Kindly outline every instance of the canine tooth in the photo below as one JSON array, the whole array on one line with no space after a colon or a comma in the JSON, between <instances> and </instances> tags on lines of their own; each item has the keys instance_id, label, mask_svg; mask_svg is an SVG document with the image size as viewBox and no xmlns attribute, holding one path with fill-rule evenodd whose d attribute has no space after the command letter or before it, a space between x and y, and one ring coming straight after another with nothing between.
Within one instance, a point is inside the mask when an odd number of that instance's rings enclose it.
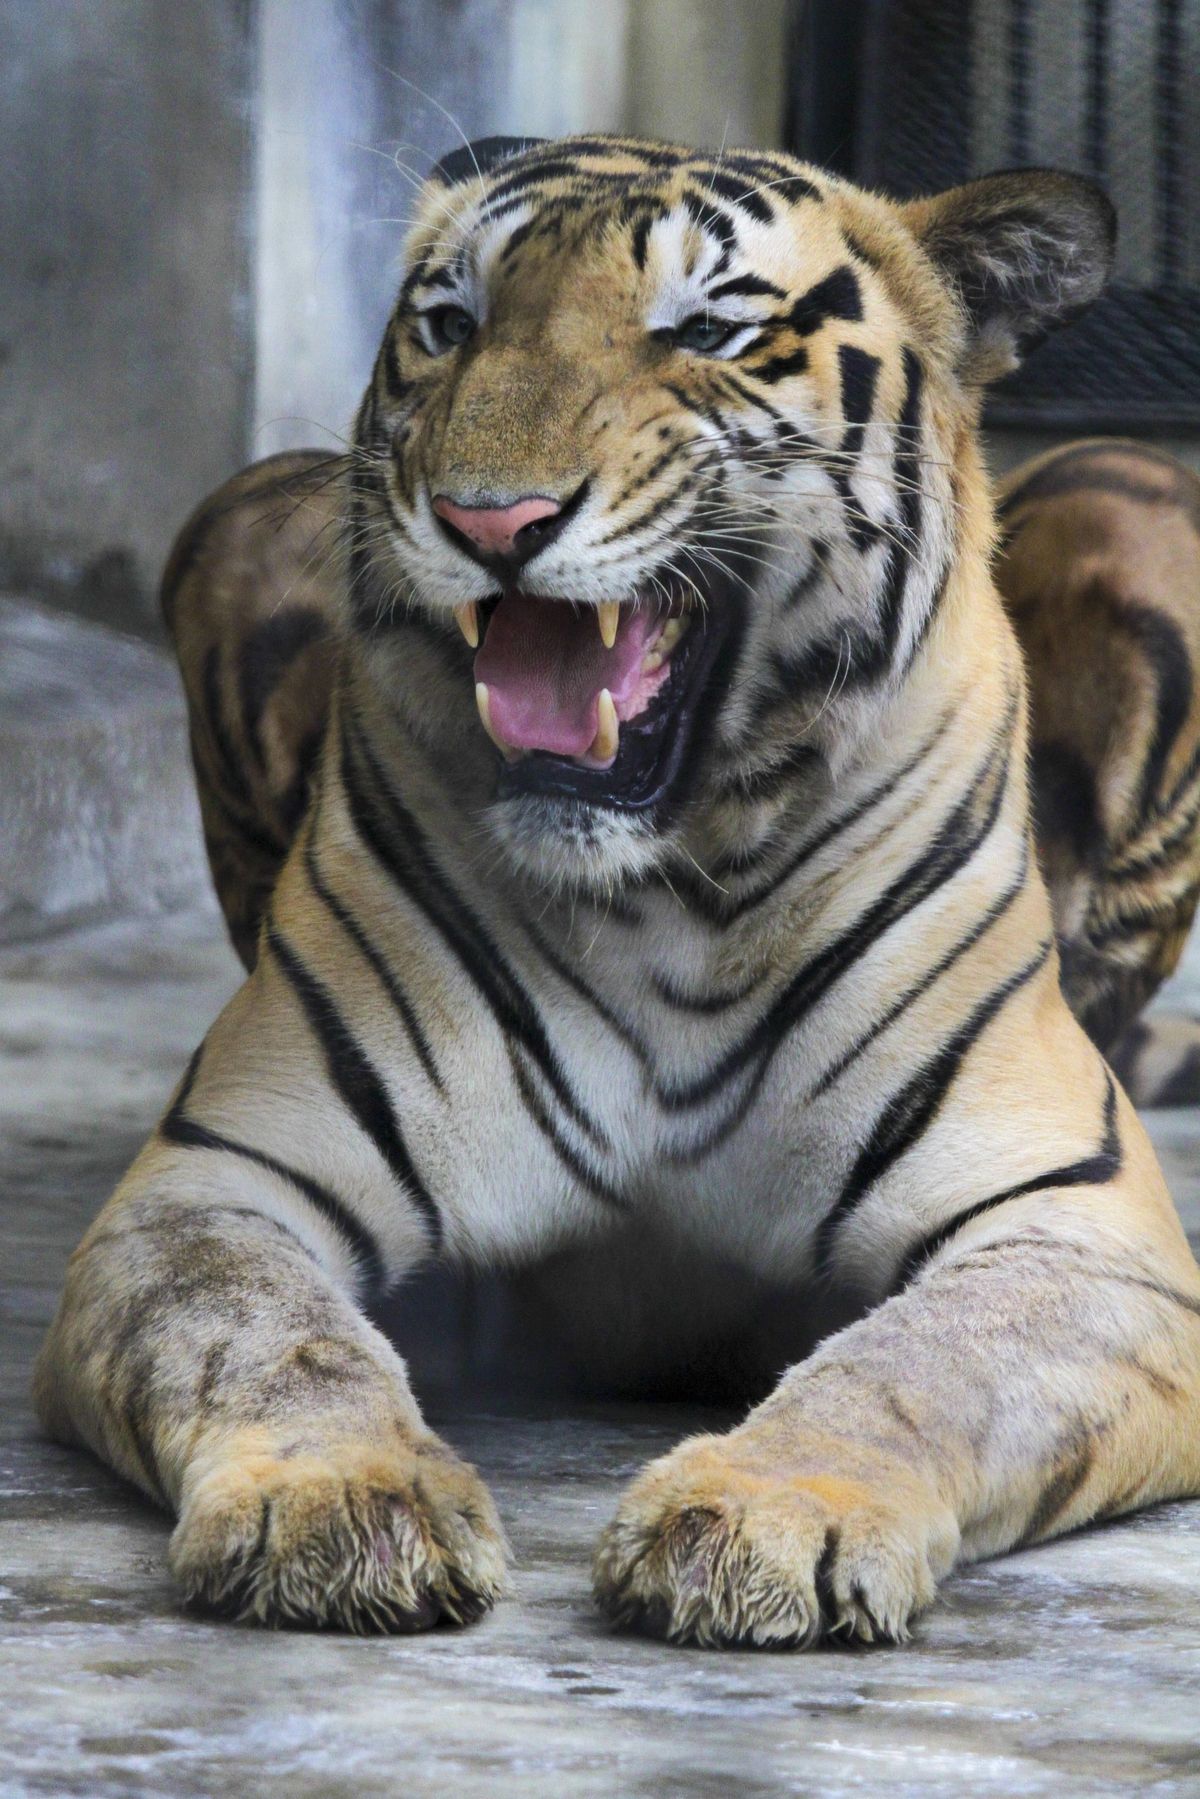
<instances>
[{"instance_id":1,"label":"canine tooth","mask_svg":"<svg viewBox=\"0 0 1200 1799\"><path fill-rule=\"evenodd\" d=\"M475 693L480 719L487 734L494 744L509 761L518 760L519 753L503 741L494 728L491 720L489 694L487 684L481 682L476 684Z\"/></svg>"},{"instance_id":2,"label":"canine tooth","mask_svg":"<svg viewBox=\"0 0 1200 1799\"><path fill-rule=\"evenodd\" d=\"M600 633L605 649L612 649L615 643L618 628L620 608L618 601L602 602L597 609L597 614Z\"/></svg>"},{"instance_id":3,"label":"canine tooth","mask_svg":"<svg viewBox=\"0 0 1200 1799\"><path fill-rule=\"evenodd\" d=\"M608 689L602 689L599 695L597 732L591 747L591 753L599 762L610 762L616 755L619 741L619 723L612 695Z\"/></svg>"},{"instance_id":4,"label":"canine tooth","mask_svg":"<svg viewBox=\"0 0 1200 1799\"><path fill-rule=\"evenodd\" d=\"M454 616L465 639L472 650L479 647L479 637L477 607L475 602L469 601L454 607Z\"/></svg>"}]
</instances>

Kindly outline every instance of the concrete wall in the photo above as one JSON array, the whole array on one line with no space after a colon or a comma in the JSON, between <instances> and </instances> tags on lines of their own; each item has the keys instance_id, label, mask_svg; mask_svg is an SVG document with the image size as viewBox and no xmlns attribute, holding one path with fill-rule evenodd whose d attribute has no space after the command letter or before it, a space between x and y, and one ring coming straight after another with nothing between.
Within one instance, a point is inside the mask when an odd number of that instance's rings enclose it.
<instances>
[{"instance_id":1,"label":"concrete wall","mask_svg":"<svg viewBox=\"0 0 1200 1799\"><path fill-rule=\"evenodd\" d=\"M250 417L253 305L248 214L254 53L250 8L240 0L0 0L0 246L0 581L71 599L83 610L128 624L152 616L152 590L169 535L201 493L242 458Z\"/></svg>"},{"instance_id":2,"label":"concrete wall","mask_svg":"<svg viewBox=\"0 0 1200 1799\"><path fill-rule=\"evenodd\" d=\"M783 52L786 0L410 0L259 0L260 129L258 159L256 454L334 438L344 430L366 379L395 285L399 249L416 185L432 161L465 138L498 133L552 136L575 130L629 130L702 144L778 142L783 112Z\"/></svg>"},{"instance_id":3,"label":"concrete wall","mask_svg":"<svg viewBox=\"0 0 1200 1799\"><path fill-rule=\"evenodd\" d=\"M396 261L415 180L463 134L626 128L703 143L778 140L786 0L0 0L0 244L0 582L101 619L154 632L157 575L173 532L201 494L244 461L290 444L337 440L360 393L395 284Z\"/></svg>"},{"instance_id":4,"label":"concrete wall","mask_svg":"<svg viewBox=\"0 0 1200 1799\"><path fill-rule=\"evenodd\" d=\"M509 75L509 0L259 0L257 23L260 77L256 178L257 228L255 259L257 294L253 454L335 438L346 426L362 391L394 293L399 249L415 185L434 160L457 142L460 128L469 138L502 128Z\"/></svg>"}]
</instances>

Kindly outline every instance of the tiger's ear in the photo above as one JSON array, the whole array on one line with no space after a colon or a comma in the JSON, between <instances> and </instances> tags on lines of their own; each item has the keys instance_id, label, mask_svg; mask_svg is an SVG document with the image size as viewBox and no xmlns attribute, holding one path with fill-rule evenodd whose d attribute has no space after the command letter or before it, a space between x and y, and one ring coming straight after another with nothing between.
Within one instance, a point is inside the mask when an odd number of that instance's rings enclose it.
<instances>
[{"instance_id":1,"label":"tiger's ear","mask_svg":"<svg viewBox=\"0 0 1200 1799\"><path fill-rule=\"evenodd\" d=\"M545 142L543 138L523 137L490 136L459 147L438 161L431 170L429 179L447 186L453 186L489 173L504 162L528 149Z\"/></svg>"},{"instance_id":2,"label":"tiger's ear","mask_svg":"<svg viewBox=\"0 0 1200 1799\"><path fill-rule=\"evenodd\" d=\"M1084 179L1051 169L995 173L935 196L908 203L902 208L907 224L955 294L966 317L967 338L959 374L970 383L987 383L1009 373L1050 330L1076 316L1096 299L1110 276L1116 245L1116 214L1102 190Z\"/></svg>"}]
</instances>

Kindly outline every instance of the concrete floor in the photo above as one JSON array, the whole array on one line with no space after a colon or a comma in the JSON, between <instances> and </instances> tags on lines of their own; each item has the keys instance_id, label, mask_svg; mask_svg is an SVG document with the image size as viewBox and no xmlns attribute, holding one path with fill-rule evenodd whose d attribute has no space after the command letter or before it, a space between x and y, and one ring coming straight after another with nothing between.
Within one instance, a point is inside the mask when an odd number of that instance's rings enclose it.
<instances>
[{"instance_id":1,"label":"concrete floor","mask_svg":"<svg viewBox=\"0 0 1200 1799\"><path fill-rule=\"evenodd\" d=\"M0 1142L4 1143L0 1331L0 1794L144 1795L515 1794L574 1796L766 1794L1012 1795L1200 1794L1200 1504L1179 1504L954 1577L909 1648L774 1656L673 1650L611 1635L589 1607L586 1576L591 1544L624 1479L700 1418L653 1408L580 1408L506 1416L462 1402L429 1406L432 1419L490 1478L517 1552L519 1593L473 1631L385 1641L264 1633L184 1616L164 1570L168 1522L91 1461L39 1442L27 1403L30 1362L56 1296L66 1255L152 1121L191 1047L237 976L212 912L94 929L0 951ZM1166 1112L1151 1120L1187 1221L1200 1227L1200 1119Z\"/></svg>"}]
</instances>

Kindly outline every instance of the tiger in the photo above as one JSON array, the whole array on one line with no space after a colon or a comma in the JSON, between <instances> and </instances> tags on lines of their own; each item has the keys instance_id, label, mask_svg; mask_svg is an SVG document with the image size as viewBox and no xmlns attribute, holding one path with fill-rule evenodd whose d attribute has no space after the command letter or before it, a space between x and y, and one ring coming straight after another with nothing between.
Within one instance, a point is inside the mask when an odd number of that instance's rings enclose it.
<instances>
[{"instance_id":1,"label":"tiger","mask_svg":"<svg viewBox=\"0 0 1200 1799\"><path fill-rule=\"evenodd\" d=\"M421 1265L509 1271L540 1293L582 1367L659 1393L689 1377L699 1399L745 1373L741 1422L688 1437L630 1481L596 1544L591 1589L611 1626L707 1647L903 1641L952 1569L1200 1487L1200 1277L1141 1121L1097 1042L1173 949L1195 889L1181 873L1168 918L1137 902L1191 831L1200 718L1164 703L1166 628L1098 598L1120 641L1106 646L1070 580L1045 619L1023 582L1018 488L1001 554L978 428L985 388L1100 293L1114 258L1113 209L1091 183L1052 171L1007 172L901 203L777 151L707 151L624 136L484 140L446 156L423 183L403 250L403 279L344 458L295 453L234 478L184 528L163 595L189 698L201 803L219 893L249 976L193 1054L154 1133L76 1250L34 1380L42 1428L97 1455L175 1516L167 1560L186 1603L240 1619L381 1633L476 1621L510 1590L511 1553L484 1479L427 1425L377 1309ZM1108 797L1085 846L1054 807L1109 718ZM1083 667L1091 700L1054 705Z\"/></svg>"}]
</instances>

